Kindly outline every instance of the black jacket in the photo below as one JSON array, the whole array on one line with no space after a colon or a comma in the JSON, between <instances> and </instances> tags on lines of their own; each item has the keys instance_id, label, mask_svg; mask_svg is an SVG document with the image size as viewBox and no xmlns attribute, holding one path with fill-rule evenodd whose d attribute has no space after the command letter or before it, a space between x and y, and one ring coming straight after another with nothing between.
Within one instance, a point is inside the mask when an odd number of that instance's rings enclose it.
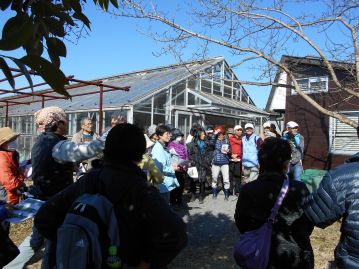
<instances>
[{"instance_id":1,"label":"black jacket","mask_svg":"<svg viewBox=\"0 0 359 269\"><path fill-rule=\"evenodd\" d=\"M142 261L148 262L153 266L150 268L161 268L168 264L186 245L187 241L186 228L184 223L180 217L170 209L170 208L160 196L158 190L148 184L147 179L143 172L135 165L118 165L114 166L106 164L99 173L95 170L82 178L57 195L52 198L40 209L35 218L35 226L43 236L53 241L56 241L56 233L58 228L62 223L66 214L68 209L77 197L84 193L100 193L109 199L113 204L115 208L115 212L119 226L121 245L119 249L119 254L123 262L133 267Z\"/></svg>"},{"instance_id":2,"label":"black jacket","mask_svg":"<svg viewBox=\"0 0 359 269\"><path fill-rule=\"evenodd\" d=\"M308 197L305 203L305 212L315 225L319 227L324 228L330 225L342 217L341 232L340 240L335 250L335 260L339 268L359 268L359 179L359 161L358 156L355 156L347 162L349 163L339 166L334 170L329 171L323 178L317 190Z\"/></svg>"},{"instance_id":3,"label":"black jacket","mask_svg":"<svg viewBox=\"0 0 359 269\"><path fill-rule=\"evenodd\" d=\"M73 163L64 163L62 164L55 161L52 156L52 149L59 141L66 140L66 137L50 132L45 132L39 135L31 151L32 170L33 168L32 176L33 182L36 189L36 193L33 193L39 198L45 200L67 187L73 182L73 170L74 166Z\"/></svg>"},{"instance_id":4,"label":"black jacket","mask_svg":"<svg viewBox=\"0 0 359 269\"><path fill-rule=\"evenodd\" d=\"M199 148L197 144L197 139L196 139L188 144L187 145L187 150L190 162L195 165L197 169L199 178L197 179L201 182L206 182L206 178L207 174L210 175L210 164L211 160L209 160L210 156L209 148L210 146L207 141L203 141L205 142L205 149L203 153L201 153Z\"/></svg>"},{"instance_id":5,"label":"black jacket","mask_svg":"<svg viewBox=\"0 0 359 269\"><path fill-rule=\"evenodd\" d=\"M307 218L301 206L305 198L309 193L307 188L304 183L298 181L290 180L288 193L286 195L280 208L273 227L271 249L268 268L279 268L288 269L293 268L300 269L314 268L314 257L310 241L310 235L313 229L313 225ZM284 176L276 173L269 174L264 173L259 175L258 179L243 186L240 191L235 213L235 220L240 233L257 229L267 221L268 217L283 184Z\"/></svg>"}]
</instances>

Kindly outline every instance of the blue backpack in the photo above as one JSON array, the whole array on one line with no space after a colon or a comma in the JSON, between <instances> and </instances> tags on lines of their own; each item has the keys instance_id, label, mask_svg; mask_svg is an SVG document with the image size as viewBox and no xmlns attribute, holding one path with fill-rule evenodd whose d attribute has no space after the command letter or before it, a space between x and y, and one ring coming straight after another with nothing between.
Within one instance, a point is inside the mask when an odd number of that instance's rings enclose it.
<instances>
[{"instance_id":1,"label":"blue backpack","mask_svg":"<svg viewBox=\"0 0 359 269\"><path fill-rule=\"evenodd\" d=\"M106 268L122 268L121 260L117 256L117 249L120 244L118 225L113 206L109 200L100 194L84 194L75 200L66 216L64 221L57 231L56 260L56 269L86 269L91 268L95 269Z\"/></svg>"}]
</instances>

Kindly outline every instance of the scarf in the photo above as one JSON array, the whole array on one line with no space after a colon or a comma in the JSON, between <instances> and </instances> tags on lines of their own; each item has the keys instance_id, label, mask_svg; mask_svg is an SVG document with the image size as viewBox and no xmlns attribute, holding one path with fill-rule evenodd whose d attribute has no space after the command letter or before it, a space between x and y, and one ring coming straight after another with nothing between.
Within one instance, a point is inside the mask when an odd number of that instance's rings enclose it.
<instances>
[{"instance_id":1,"label":"scarf","mask_svg":"<svg viewBox=\"0 0 359 269\"><path fill-rule=\"evenodd\" d=\"M205 152L205 148L206 146L204 141L202 140L197 140L197 145L201 154L203 154Z\"/></svg>"}]
</instances>

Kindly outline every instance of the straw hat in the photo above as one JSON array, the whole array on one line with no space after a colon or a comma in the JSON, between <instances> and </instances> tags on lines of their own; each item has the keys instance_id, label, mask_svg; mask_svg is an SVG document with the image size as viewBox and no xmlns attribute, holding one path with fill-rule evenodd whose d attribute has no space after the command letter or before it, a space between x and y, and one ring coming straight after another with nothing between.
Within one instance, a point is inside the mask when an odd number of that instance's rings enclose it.
<instances>
[{"instance_id":1,"label":"straw hat","mask_svg":"<svg viewBox=\"0 0 359 269\"><path fill-rule=\"evenodd\" d=\"M19 135L11 130L11 128L7 127L2 127L4 128L0 128L0 146L4 144L5 143L10 142L16 139Z\"/></svg>"}]
</instances>

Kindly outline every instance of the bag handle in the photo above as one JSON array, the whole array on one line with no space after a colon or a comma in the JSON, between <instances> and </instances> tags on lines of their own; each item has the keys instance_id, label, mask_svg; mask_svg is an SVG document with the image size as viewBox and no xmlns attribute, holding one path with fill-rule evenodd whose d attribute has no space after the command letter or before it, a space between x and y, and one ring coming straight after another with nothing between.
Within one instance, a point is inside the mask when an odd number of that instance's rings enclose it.
<instances>
[{"instance_id":1,"label":"bag handle","mask_svg":"<svg viewBox=\"0 0 359 269\"><path fill-rule=\"evenodd\" d=\"M271 214L268 220L269 221L273 223L275 218L282 203L287 192L289 188L289 180L287 176L286 177L283 182L282 187L274 205L271 211Z\"/></svg>"}]
</instances>

